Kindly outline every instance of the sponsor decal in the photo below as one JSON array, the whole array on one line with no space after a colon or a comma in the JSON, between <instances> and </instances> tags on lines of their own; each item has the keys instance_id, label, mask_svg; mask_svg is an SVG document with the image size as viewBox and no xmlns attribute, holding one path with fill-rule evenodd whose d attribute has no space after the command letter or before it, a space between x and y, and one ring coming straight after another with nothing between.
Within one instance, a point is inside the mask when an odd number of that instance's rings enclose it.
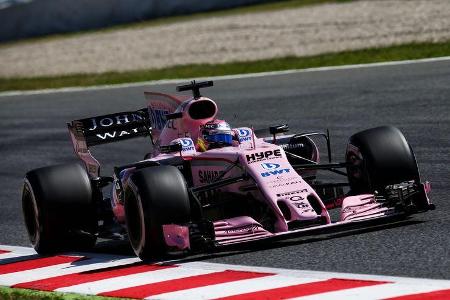
<instances>
[{"instance_id":1,"label":"sponsor decal","mask_svg":"<svg viewBox=\"0 0 450 300\"><path fill-rule=\"evenodd\" d=\"M277 186L281 184L288 185L288 183L293 182L300 183L302 179L297 176L283 177L285 175L280 175L282 176L271 177L274 179L266 182L270 185L268 186L276 185L278 185Z\"/></svg>"},{"instance_id":2,"label":"sponsor decal","mask_svg":"<svg viewBox=\"0 0 450 300\"><path fill-rule=\"evenodd\" d=\"M308 201L305 201L305 198L301 196L297 195L298 196L293 196L289 197L290 202L291 200L291 205L296 208L304 212L314 211ZM281 199L279 200L283 200L285 199ZM306 190L307 189L303 190L306 191Z\"/></svg>"},{"instance_id":3,"label":"sponsor decal","mask_svg":"<svg viewBox=\"0 0 450 300\"><path fill-rule=\"evenodd\" d=\"M299 202L297 203L293 203L293 204L296 208L301 209L304 211L309 211L311 210L312 212L312 209L310 209L310 205L307 203L303 202Z\"/></svg>"},{"instance_id":4,"label":"sponsor decal","mask_svg":"<svg viewBox=\"0 0 450 300\"><path fill-rule=\"evenodd\" d=\"M217 128L220 129L228 129L229 131L230 127L229 124L225 122L222 122L218 124Z\"/></svg>"},{"instance_id":5,"label":"sponsor decal","mask_svg":"<svg viewBox=\"0 0 450 300\"><path fill-rule=\"evenodd\" d=\"M107 132L103 134L96 134L97 137L103 140L109 139L113 139L117 137L122 137L126 135L129 135L133 133L138 133L138 128L133 128L135 129L127 130L129 131L125 130L117 131Z\"/></svg>"},{"instance_id":6,"label":"sponsor decal","mask_svg":"<svg viewBox=\"0 0 450 300\"><path fill-rule=\"evenodd\" d=\"M233 228L225 230L226 235L227 234L236 233L252 233L262 227L256 224L251 224L249 225L248 225L236 228Z\"/></svg>"},{"instance_id":7,"label":"sponsor decal","mask_svg":"<svg viewBox=\"0 0 450 300\"><path fill-rule=\"evenodd\" d=\"M292 150L300 148L304 148L305 146L305 144L303 143L297 143L293 144L284 144L280 146L285 150Z\"/></svg>"},{"instance_id":8,"label":"sponsor decal","mask_svg":"<svg viewBox=\"0 0 450 300\"><path fill-rule=\"evenodd\" d=\"M345 214L349 213L354 214L357 212L356 208L352 207L344 207L346 208L342 209L341 214Z\"/></svg>"},{"instance_id":9,"label":"sponsor decal","mask_svg":"<svg viewBox=\"0 0 450 300\"><path fill-rule=\"evenodd\" d=\"M286 182L290 181L299 180L301 179L297 176L283 177L279 176L281 177L276 177L276 179L266 182L270 184L273 183Z\"/></svg>"},{"instance_id":10,"label":"sponsor decal","mask_svg":"<svg viewBox=\"0 0 450 300\"><path fill-rule=\"evenodd\" d=\"M304 200L304 197L300 196L293 196L288 199L291 201L299 201Z\"/></svg>"},{"instance_id":11,"label":"sponsor decal","mask_svg":"<svg viewBox=\"0 0 450 300\"><path fill-rule=\"evenodd\" d=\"M188 138L183 138L179 140L181 141L180 142L182 147L182 152L191 151L195 151L195 148L192 139Z\"/></svg>"},{"instance_id":12,"label":"sponsor decal","mask_svg":"<svg viewBox=\"0 0 450 300\"><path fill-rule=\"evenodd\" d=\"M261 165L264 169L269 170L274 170L279 168L280 166L280 164L274 163L262 163Z\"/></svg>"},{"instance_id":13,"label":"sponsor decal","mask_svg":"<svg viewBox=\"0 0 450 300\"><path fill-rule=\"evenodd\" d=\"M130 137L141 133L141 124L136 124L139 121L143 120L145 116L135 113L118 113L120 114L115 114L103 116L82 120L84 128L86 128L86 134L95 134L96 138L100 140L105 141L111 139L120 138L124 138L130 134ZM129 125L125 127L123 126L129 123L137 125L135 128L129 128L134 125ZM77 128L77 132L81 132L83 134L80 128ZM112 129L109 131L105 131L109 128Z\"/></svg>"},{"instance_id":14,"label":"sponsor decal","mask_svg":"<svg viewBox=\"0 0 450 300\"><path fill-rule=\"evenodd\" d=\"M217 178L224 174L224 171L210 170L199 170L198 175L198 176L200 183L210 183L214 182Z\"/></svg>"},{"instance_id":15,"label":"sponsor decal","mask_svg":"<svg viewBox=\"0 0 450 300\"><path fill-rule=\"evenodd\" d=\"M303 202L297 202L299 203L294 203L293 205L298 208L309 208L309 205L307 203Z\"/></svg>"},{"instance_id":16,"label":"sponsor decal","mask_svg":"<svg viewBox=\"0 0 450 300\"><path fill-rule=\"evenodd\" d=\"M269 177L275 175L279 175L285 173L289 173L290 171L290 169L281 169L272 171L268 172L265 172L261 173L261 176L264 177Z\"/></svg>"},{"instance_id":17,"label":"sponsor decal","mask_svg":"<svg viewBox=\"0 0 450 300\"><path fill-rule=\"evenodd\" d=\"M256 162L264 161L267 160L274 159L282 157L281 150L279 149L275 149L277 150L271 150L259 152L257 152L249 154L246 155L246 159L249 164Z\"/></svg>"},{"instance_id":18,"label":"sponsor decal","mask_svg":"<svg viewBox=\"0 0 450 300\"><path fill-rule=\"evenodd\" d=\"M151 123L153 127L159 130L162 130L164 127L166 123L166 120L165 115L169 113L169 111L164 109L150 109L150 115Z\"/></svg>"},{"instance_id":19,"label":"sponsor decal","mask_svg":"<svg viewBox=\"0 0 450 300\"><path fill-rule=\"evenodd\" d=\"M284 186L288 186L301 183L301 180L295 180L297 181L285 182L278 182L274 183L268 187L272 188L276 188Z\"/></svg>"},{"instance_id":20,"label":"sponsor decal","mask_svg":"<svg viewBox=\"0 0 450 300\"><path fill-rule=\"evenodd\" d=\"M373 203L368 203L366 204L354 206L348 206L344 208L341 210L341 214L345 214L349 213L354 214L361 212L364 212L365 209L370 208Z\"/></svg>"},{"instance_id":21,"label":"sponsor decal","mask_svg":"<svg viewBox=\"0 0 450 300\"><path fill-rule=\"evenodd\" d=\"M93 131L99 129L101 129L115 125L120 125L138 121L143 119L143 117L137 114L118 114L120 115L115 115L99 118L92 118L90 119L91 125L87 130L89 131Z\"/></svg>"},{"instance_id":22,"label":"sponsor decal","mask_svg":"<svg viewBox=\"0 0 450 300\"><path fill-rule=\"evenodd\" d=\"M226 122L221 122L219 123L208 123L203 125L202 128L205 129L211 129L209 130L215 129L219 129L230 130L230 127L228 123Z\"/></svg>"},{"instance_id":23,"label":"sponsor decal","mask_svg":"<svg viewBox=\"0 0 450 300\"><path fill-rule=\"evenodd\" d=\"M166 123L166 127L170 129L176 130L177 128L175 126L175 120L171 119L172 120L168 120Z\"/></svg>"},{"instance_id":24,"label":"sponsor decal","mask_svg":"<svg viewBox=\"0 0 450 300\"><path fill-rule=\"evenodd\" d=\"M288 168L280 169L280 164L272 163L262 163L261 166L265 169L269 171L260 173L262 177L267 177L279 175L290 172L290 169Z\"/></svg>"},{"instance_id":25,"label":"sponsor decal","mask_svg":"<svg viewBox=\"0 0 450 300\"><path fill-rule=\"evenodd\" d=\"M245 142L251 141L252 139L251 135L251 131L248 129L246 129L242 128L237 130L238 135L238 139L240 143Z\"/></svg>"},{"instance_id":26,"label":"sponsor decal","mask_svg":"<svg viewBox=\"0 0 450 300\"><path fill-rule=\"evenodd\" d=\"M289 196L298 194L307 192L309 190L305 189L301 189L303 190L298 190L282 193L277 194L277 197Z\"/></svg>"}]
</instances>

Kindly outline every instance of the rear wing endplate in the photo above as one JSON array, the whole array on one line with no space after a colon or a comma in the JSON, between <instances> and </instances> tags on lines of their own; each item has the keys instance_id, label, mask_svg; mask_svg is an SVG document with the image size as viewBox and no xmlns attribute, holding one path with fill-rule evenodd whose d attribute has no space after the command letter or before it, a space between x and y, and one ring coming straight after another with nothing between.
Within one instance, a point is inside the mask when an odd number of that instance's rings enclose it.
<instances>
[{"instance_id":1,"label":"rear wing endplate","mask_svg":"<svg viewBox=\"0 0 450 300\"><path fill-rule=\"evenodd\" d=\"M92 178L98 178L100 173L100 165L90 152L89 147L139 137L151 136L151 127L148 109L144 108L136 111L122 112L77 120L68 123L68 127L71 137L75 153L85 163L87 171Z\"/></svg>"}]
</instances>

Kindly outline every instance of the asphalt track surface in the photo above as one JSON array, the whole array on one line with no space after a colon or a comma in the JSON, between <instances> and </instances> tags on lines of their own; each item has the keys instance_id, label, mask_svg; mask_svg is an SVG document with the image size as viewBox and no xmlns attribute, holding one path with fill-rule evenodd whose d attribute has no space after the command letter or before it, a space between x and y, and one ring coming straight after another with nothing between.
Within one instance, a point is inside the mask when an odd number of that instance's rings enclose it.
<instances>
[{"instance_id":1,"label":"asphalt track surface","mask_svg":"<svg viewBox=\"0 0 450 300\"><path fill-rule=\"evenodd\" d=\"M436 210L390 225L310 238L300 238L257 247L188 258L210 262L311 270L450 279L450 198L449 194L450 104L450 61L300 73L253 78L216 81L214 87L203 92L218 102L221 109L221 116L235 126L251 125L257 128L284 122L289 123L292 131L321 130L329 127L332 137L332 147L335 160L342 160L348 137L359 130L386 124L397 126L402 130L416 153L423 178L432 182L432 199L437 206ZM76 161L65 125L68 120L145 107L143 91L148 90L174 93L174 84L158 86L20 96L0 97L0 180L2 187L0 195L0 244L29 246L22 218L20 200L22 179L27 170L43 166ZM105 165L104 174L108 173L113 165L140 160L150 147L144 139L101 146L93 152ZM100 243L98 251L130 253L126 244Z\"/></svg>"}]
</instances>

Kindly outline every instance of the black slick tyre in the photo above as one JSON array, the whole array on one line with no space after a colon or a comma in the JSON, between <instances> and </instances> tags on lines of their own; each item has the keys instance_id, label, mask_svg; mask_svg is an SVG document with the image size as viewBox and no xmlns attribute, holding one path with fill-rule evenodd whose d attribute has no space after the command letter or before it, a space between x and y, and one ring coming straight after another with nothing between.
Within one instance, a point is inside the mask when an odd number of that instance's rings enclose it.
<instances>
[{"instance_id":1,"label":"black slick tyre","mask_svg":"<svg viewBox=\"0 0 450 300\"><path fill-rule=\"evenodd\" d=\"M415 156L412 149L399 129L391 126L383 126L362 131L351 136L349 142L346 153L346 160L348 164L347 170L351 191L356 194L367 193L372 193L376 190L381 191L385 186L413 180L417 183L421 182Z\"/></svg>"},{"instance_id":2,"label":"black slick tyre","mask_svg":"<svg viewBox=\"0 0 450 300\"><path fill-rule=\"evenodd\" d=\"M25 177L22 196L22 207L25 223L31 244L39 254L49 254L61 251L88 250L94 246L96 241L96 222L91 183L85 170L79 164L68 164L41 168L28 172Z\"/></svg>"},{"instance_id":3,"label":"black slick tyre","mask_svg":"<svg viewBox=\"0 0 450 300\"><path fill-rule=\"evenodd\" d=\"M167 251L164 240L162 229L162 225L167 224L181 224L189 222L191 217L189 197L185 180L182 174L176 167L170 166L156 166L136 171L130 178L125 193L125 212L127 229L130 242L135 253L143 260L153 259L163 256Z\"/></svg>"}]
</instances>

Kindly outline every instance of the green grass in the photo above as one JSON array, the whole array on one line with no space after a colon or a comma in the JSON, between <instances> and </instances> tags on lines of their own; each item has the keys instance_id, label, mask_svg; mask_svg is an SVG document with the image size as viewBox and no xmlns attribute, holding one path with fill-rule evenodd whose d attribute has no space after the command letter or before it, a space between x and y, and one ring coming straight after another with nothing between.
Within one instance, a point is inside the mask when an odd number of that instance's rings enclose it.
<instances>
[{"instance_id":1,"label":"green grass","mask_svg":"<svg viewBox=\"0 0 450 300\"><path fill-rule=\"evenodd\" d=\"M95 300L122 299L126 298L115 298L95 296L87 296L76 294L67 293L49 292L38 291L25 289L20 289L4 287L0 287L0 299L3 300L57 300L61 299L68 300Z\"/></svg>"},{"instance_id":2,"label":"green grass","mask_svg":"<svg viewBox=\"0 0 450 300\"><path fill-rule=\"evenodd\" d=\"M0 91L17 90L26 90L75 86L85 86L137 82L164 79L206 77L224 75L252 73L316 67L330 66L403 60L435 57L450 56L450 41L440 43L418 43L380 48L326 54L307 57L289 57L246 62L239 62L220 64L200 64L186 65L160 69L124 72L114 72L98 74L80 74L65 76L25 78L0 78Z\"/></svg>"},{"instance_id":3,"label":"green grass","mask_svg":"<svg viewBox=\"0 0 450 300\"><path fill-rule=\"evenodd\" d=\"M31 43L48 41L79 36L86 34L110 32L123 29L134 29L155 26L166 25L180 22L184 22L201 19L241 14L265 12L285 9L296 8L327 3L333 3L350 2L356 0L284 0L280 1L270 2L259 4L245 6L222 10L204 12L187 15L164 17L154 19L131 23L117 25L103 28L71 33L57 34L41 37L37 37L16 41L7 42L0 45L0 47L6 47L26 44Z\"/></svg>"}]
</instances>

